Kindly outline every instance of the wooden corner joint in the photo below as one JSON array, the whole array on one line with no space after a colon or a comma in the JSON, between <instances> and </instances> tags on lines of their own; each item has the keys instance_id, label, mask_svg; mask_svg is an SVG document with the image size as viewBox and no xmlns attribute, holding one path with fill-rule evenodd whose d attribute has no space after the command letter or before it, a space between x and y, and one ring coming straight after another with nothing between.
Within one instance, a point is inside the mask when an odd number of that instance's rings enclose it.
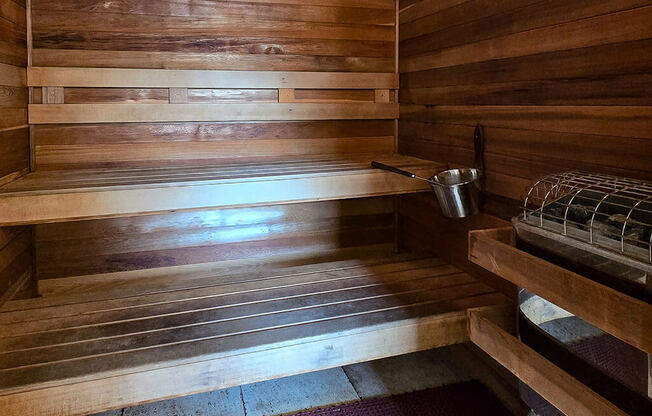
<instances>
[{"instance_id":1,"label":"wooden corner joint","mask_svg":"<svg viewBox=\"0 0 652 416\"><path fill-rule=\"evenodd\" d=\"M474 245L480 240L484 240L485 242L489 239L491 243L499 243L506 244L510 246L515 246L515 241L516 239L514 229L510 226L506 227L494 228L489 229L473 230L469 231L468 246L468 260L473 262L475 250L473 250Z\"/></svg>"}]
</instances>

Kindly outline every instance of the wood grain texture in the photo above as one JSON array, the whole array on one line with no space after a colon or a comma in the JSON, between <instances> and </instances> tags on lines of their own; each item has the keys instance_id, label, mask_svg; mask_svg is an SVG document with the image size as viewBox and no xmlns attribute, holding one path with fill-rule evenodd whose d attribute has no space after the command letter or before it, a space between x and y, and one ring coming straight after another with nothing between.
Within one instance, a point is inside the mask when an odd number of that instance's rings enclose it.
<instances>
[{"instance_id":1,"label":"wood grain texture","mask_svg":"<svg viewBox=\"0 0 652 416\"><path fill-rule=\"evenodd\" d=\"M27 121L28 90L26 86L26 75L27 55L26 10L24 1L2 0L0 4L0 187L28 173L30 166L29 145L29 135ZM0 306L15 296L32 278L32 250L31 229L27 227L20 228L0 228Z\"/></svg>"},{"instance_id":2,"label":"wood grain texture","mask_svg":"<svg viewBox=\"0 0 652 416\"><path fill-rule=\"evenodd\" d=\"M0 228L0 305L11 299L32 277L32 269L33 249L31 229L28 227L12 227L10 228Z\"/></svg>"},{"instance_id":3,"label":"wood grain texture","mask_svg":"<svg viewBox=\"0 0 652 416\"><path fill-rule=\"evenodd\" d=\"M393 121L380 120L354 121L339 121L212 123L128 124L40 125L33 125L35 165L35 170L68 170L72 169L195 166L216 164L243 163L289 160L293 158L316 159L327 157L344 157L365 153L389 153L393 150L394 130Z\"/></svg>"},{"instance_id":4,"label":"wood grain texture","mask_svg":"<svg viewBox=\"0 0 652 416\"><path fill-rule=\"evenodd\" d=\"M91 413L125 405L236 385L457 343L468 340L466 309L478 307L503 307L505 298L459 270L433 258L409 259L391 257L357 262L342 261L286 268L280 275L266 270L244 274L208 274L202 285L190 281L186 287L169 290L136 287L118 296L101 291L87 293L82 297L58 296L32 300L14 302L1 310L0 323L14 335L0 339L5 358L14 357L16 366L2 360L3 371L1 404L7 414L18 414L28 408L30 412L61 414L62 403L67 414ZM49 321L53 337L43 337L42 328ZM146 381L168 379L173 374L174 383L153 383ZM51 405L53 395L57 396L58 410ZM75 337L74 346L62 347ZM76 326L86 320L83 330Z\"/></svg>"},{"instance_id":5,"label":"wood grain texture","mask_svg":"<svg viewBox=\"0 0 652 416\"><path fill-rule=\"evenodd\" d=\"M178 69L191 70L195 69L208 70L258 70L269 67L277 71L316 71L331 72L335 71L368 72L376 73L394 71L394 58L378 57L357 57L353 59L346 56L315 56L276 54L243 54L231 53L215 54L207 52L176 52L120 51L57 49L34 48L33 53L33 64L37 66L55 66L68 67L73 62L78 62L85 67L109 68L141 68Z\"/></svg>"},{"instance_id":6,"label":"wood grain texture","mask_svg":"<svg viewBox=\"0 0 652 416\"><path fill-rule=\"evenodd\" d=\"M584 385L551 362L547 360L479 312L469 310L469 334L471 341L514 374L525 383L565 414L580 415L617 415L622 416L626 414L611 403Z\"/></svg>"},{"instance_id":7,"label":"wood grain texture","mask_svg":"<svg viewBox=\"0 0 652 416\"><path fill-rule=\"evenodd\" d=\"M238 260L253 260L271 262L271 258L292 256L296 262L299 258L314 259L348 251L358 253L368 247L379 253L390 253L393 241L393 203L390 197L262 207L241 208L126 218L42 225L35 227L38 279L46 279L100 274L213 262L229 263ZM101 276L95 279L88 276L75 284L95 282L101 286Z\"/></svg>"},{"instance_id":8,"label":"wood grain texture","mask_svg":"<svg viewBox=\"0 0 652 416\"><path fill-rule=\"evenodd\" d=\"M314 103L286 104L247 103L247 104L65 104L29 104L29 124L63 124L114 123L163 122L233 121L337 120L366 119L396 119L398 115L398 104L393 104L359 103L361 104L331 103L318 104Z\"/></svg>"},{"instance_id":9,"label":"wood grain texture","mask_svg":"<svg viewBox=\"0 0 652 416\"><path fill-rule=\"evenodd\" d=\"M155 70L71 68L30 68L28 79L33 88L31 114L35 132L41 123L108 123L108 127L88 126L102 129L105 134L113 128L125 135L119 144L98 136L86 129L98 142L92 147L87 140L71 142L64 126L60 130L60 146L53 142L43 147L34 133L33 169L75 169L83 166L109 168L124 166L136 167L169 163L179 165L292 159L298 157L315 158L355 153L374 153L391 151L390 142L395 133L386 129L385 134L365 139L379 129L371 125L385 126L383 119L398 118L396 100L390 100L388 88L385 100L376 103L374 92L378 87L393 88L398 86L397 73L355 73L251 71ZM115 124L127 122L159 122L161 130L174 130L173 121L237 121L249 123L262 120L314 120L313 135L290 141L283 137L259 137L251 134L259 125L239 123L227 126L230 130L241 126L243 137L230 133L231 141L217 140L205 134L195 143L181 143L178 136L172 143L136 137L140 127L124 128ZM333 129L319 120L340 120L343 130L355 123L343 120L376 119L365 123L366 129L336 137L320 132L321 128ZM63 89L63 98L49 100L46 93ZM62 100L66 103L55 107L51 105ZM305 130L307 124L295 123ZM334 137L325 142L321 137Z\"/></svg>"},{"instance_id":10,"label":"wood grain texture","mask_svg":"<svg viewBox=\"0 0 652 416\"><path fill-rule=\"evenodd\" d=\"M502 277L544 298L595 326L648 353L652 352L652 305L631 297L572 272L519 250L514 247L508 242L500 241L506 237L513 239L511 228L500 230L476 231L470 233L469 250L469 260ZM540 276L546 276L545 282L541 280ZM601 308L595 308L598 303Z\"/></svg>"},{"instance_id":11,"label":"wood grain texture","mask_svg":"<svg viewBox=\"0 0 652 416\"><path fill-rule=\"evenodd\" d=\"M355 160L330 159L315 161L186 168L169 168L110 171L33 172L20 180L4 186L0 195L0 220L2 225L13 225L150 214L180 210L277 204L343 199L419 192L429 189L427 184L371 168L369 161L374 160L413 170L417 175L427 175L439 168L437 164L397 155L369 155Z\"/></svg>"},{"instance_id":12,"label":"wood grain texture","mask_svg":"<svg viewBox=\"0 0 652 416\"><path fill-rule=\"evenodd\" d=\"M232 89L257 88L335 89L361 89L398 88L398 76L394 73L309 72L265 71L168 70L150 69L74 68L31 67L28 72L28 85L34 86L89 87L112 88L170 88L174 87L185 88L227 88Z\"/></svg>"},{"instance_id":13,"label":"wood grain texture","mask_svg":"<svg viewBox=\"0 0 652 416\"><path fill-rule=\"evenodd\" d=\"M2 33L2 37L0 37L0 62L7 64L23 67L27 66L27 41L25 15L25 7L18 4L12 1L4 1L2 7L0 7L0 33ZM22 19L18 16L22 13Z\"/></svg>"},{"instance_id":14,"label":"wood grain texture","mask_svg":"<svg viewBox=\"0 0 652 416\"><path fill-rule=\"evenodd\" d=\"M348 1L273 2L269 1L235 2L199 2L158 0L144 3L136 1L109 3L92 0L68 0L64 1L40 0L32 3L35 65L68 66L74 61L86 66L107 66L129 68L180 68L244 70L251 69L375 72L393 72L395 25L394 0L387 0L366 2ZM80 59L69 59L74 55Z\"/></svg>"},{"instance_id":15,"label":"wood grain texture","mask_svg":"<svg viewBox=\"0 0 652 416\"><path fill-rule=\"evenodd\" d=\"M18 127L9 129L4 131L0 130L0 157L2 157L2 163L0 166L0 186L5 184L15 179L25 173L29 170L29 136L27 126L20 126Z\"/></svg>"},{"instance_id":16,"label":"wood grain texture","mask_svg":"<svg viewBox=\"0 0 652 416\"><path fill-rule=\"evenodd\" d=\"M26 13L24 5L13 1L3 1L0 5L0 158L0 185L9 182L24 173L29 167L29 158L25 152L29 147L27 132L27 108L28 94L26 86L26 64L27 60L25 31L26 23L25 19Z\"/></svg>"},{"instance_id":17,"label":"wood grain texture","mask_svg":"<svg viewBox=\"0 0 652 416\"><path fill-rule=\"evenodd\" d=\"M650 121L652 82L652 66L650 20L652 7L647 0L556 1L512 0L498 3L481 0L471 0L439 8L439 2L423 0L402 12L401 69L399 151L412 155L467 166L474 164L473 131L478 122L486 128L486 189L505 205L505 212L516 206L526 186L537 177L559 171L579 169L652 180Z\"/></svg>"},{"instance_id":18,"label":"wood grain texture","mask_svg":"<svg viewBox=\"0 0 652 416\"><path fill-rule=\"evenodd\" d=\"M400 197L397 204L399 245L400 249L410 252L417 252L436 253L439 257L469 273L512 299L516 299L517 291L515 285L487 271L468 260L468 239L469 231L506 226L510 223L484 213L465 219L451 219L443 217L437 202L433 195L424 194L406 195Z\"/></svg>"}]
</instances>

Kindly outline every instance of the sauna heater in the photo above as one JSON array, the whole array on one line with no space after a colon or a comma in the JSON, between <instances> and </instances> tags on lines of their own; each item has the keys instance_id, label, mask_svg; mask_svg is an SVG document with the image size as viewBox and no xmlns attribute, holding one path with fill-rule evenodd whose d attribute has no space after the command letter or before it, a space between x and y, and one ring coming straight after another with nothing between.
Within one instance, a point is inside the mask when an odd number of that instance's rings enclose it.
<instances>
[{"instance_id":1,"label":"sauna heater","mask_svg":"<svg viewBox=\"0 0 652 416\"><path fill-rule=\"evenodd\" d=\"M652 183L631 179L584 172L568 172L548 176L536 182L526 191L522 214L512 220L516 233L516 244L521 249L635 298L648 302L652 300ZM519 334L522 341L628 413L634 415L652 415L649 380L650 362L647 354L604 332L555 305L521 288L519 292ZM521 384L521 393L524 400L540 416L562 414L526 386Z\"/></svg>"}]
</instances>

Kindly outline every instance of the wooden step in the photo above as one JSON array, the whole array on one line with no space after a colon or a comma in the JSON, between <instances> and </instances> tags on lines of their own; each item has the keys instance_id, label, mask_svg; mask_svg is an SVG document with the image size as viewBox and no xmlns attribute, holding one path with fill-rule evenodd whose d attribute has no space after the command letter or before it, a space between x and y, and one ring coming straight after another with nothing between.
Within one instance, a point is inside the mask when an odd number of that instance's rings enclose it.
<instances>
[{"instance_id":1,"label":"wooden step","mask_svg":"<svg viewBox=\"0 0 652 416\"><path fill-rule=\"evenodd\" d=\"M127 216L204 208L245 206L341 199L428 191L427 183L370 168L370 161L376 160L413 171L422 176L429 176L444 166L440 164L400 155L364 155L353 159L328 159L179 168L160 168L113 170L81 170L31 173L0 188L0 226L68 221L72 220Z\"/></svg>"},{"instance_id":2,"label":"wooden step","mask_svg":"<svg viewBox=\"0 0 652 416\"><path fill-rule=\"evenodd\" d=\"M183 285L166 286L159 272L156 276L157 285L135 285L131 292L124 283L114 290L97 290L7 303L0 310L0 403L4 415L33 414L85 414L138 403L232 386L468 341L466 310L470 308L493 306L502 308L508 301L504 296L440 259L398 256L394 258L331 262L241 274L208 276L198 270L197 279L187 279Z\"/></svg>"}]
</instances>

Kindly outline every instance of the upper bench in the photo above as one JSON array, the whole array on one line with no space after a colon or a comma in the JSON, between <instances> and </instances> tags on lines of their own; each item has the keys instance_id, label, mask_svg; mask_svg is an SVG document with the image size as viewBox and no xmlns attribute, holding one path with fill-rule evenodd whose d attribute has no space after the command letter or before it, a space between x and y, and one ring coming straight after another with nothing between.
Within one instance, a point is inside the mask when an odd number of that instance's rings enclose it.
<instances>
[{"instance_id":1,"label":"upper bench","mask_svg":"<svg viewBox=\"0 0 652 416\"><path fill-rule=\"evenodd\" d=\"M428 190L428 183L370 168L370 161L375 160L413 171L420 176L430 175L443 168L441 164L399 155L369 155L355 160L336 159L211 166L187 168L163 168L112 170L41 171L31 173L0 188L0 226L44 223L121 216L128 216L184 210L329 200L409 193Z\"/></svg>"}]
</instances>

